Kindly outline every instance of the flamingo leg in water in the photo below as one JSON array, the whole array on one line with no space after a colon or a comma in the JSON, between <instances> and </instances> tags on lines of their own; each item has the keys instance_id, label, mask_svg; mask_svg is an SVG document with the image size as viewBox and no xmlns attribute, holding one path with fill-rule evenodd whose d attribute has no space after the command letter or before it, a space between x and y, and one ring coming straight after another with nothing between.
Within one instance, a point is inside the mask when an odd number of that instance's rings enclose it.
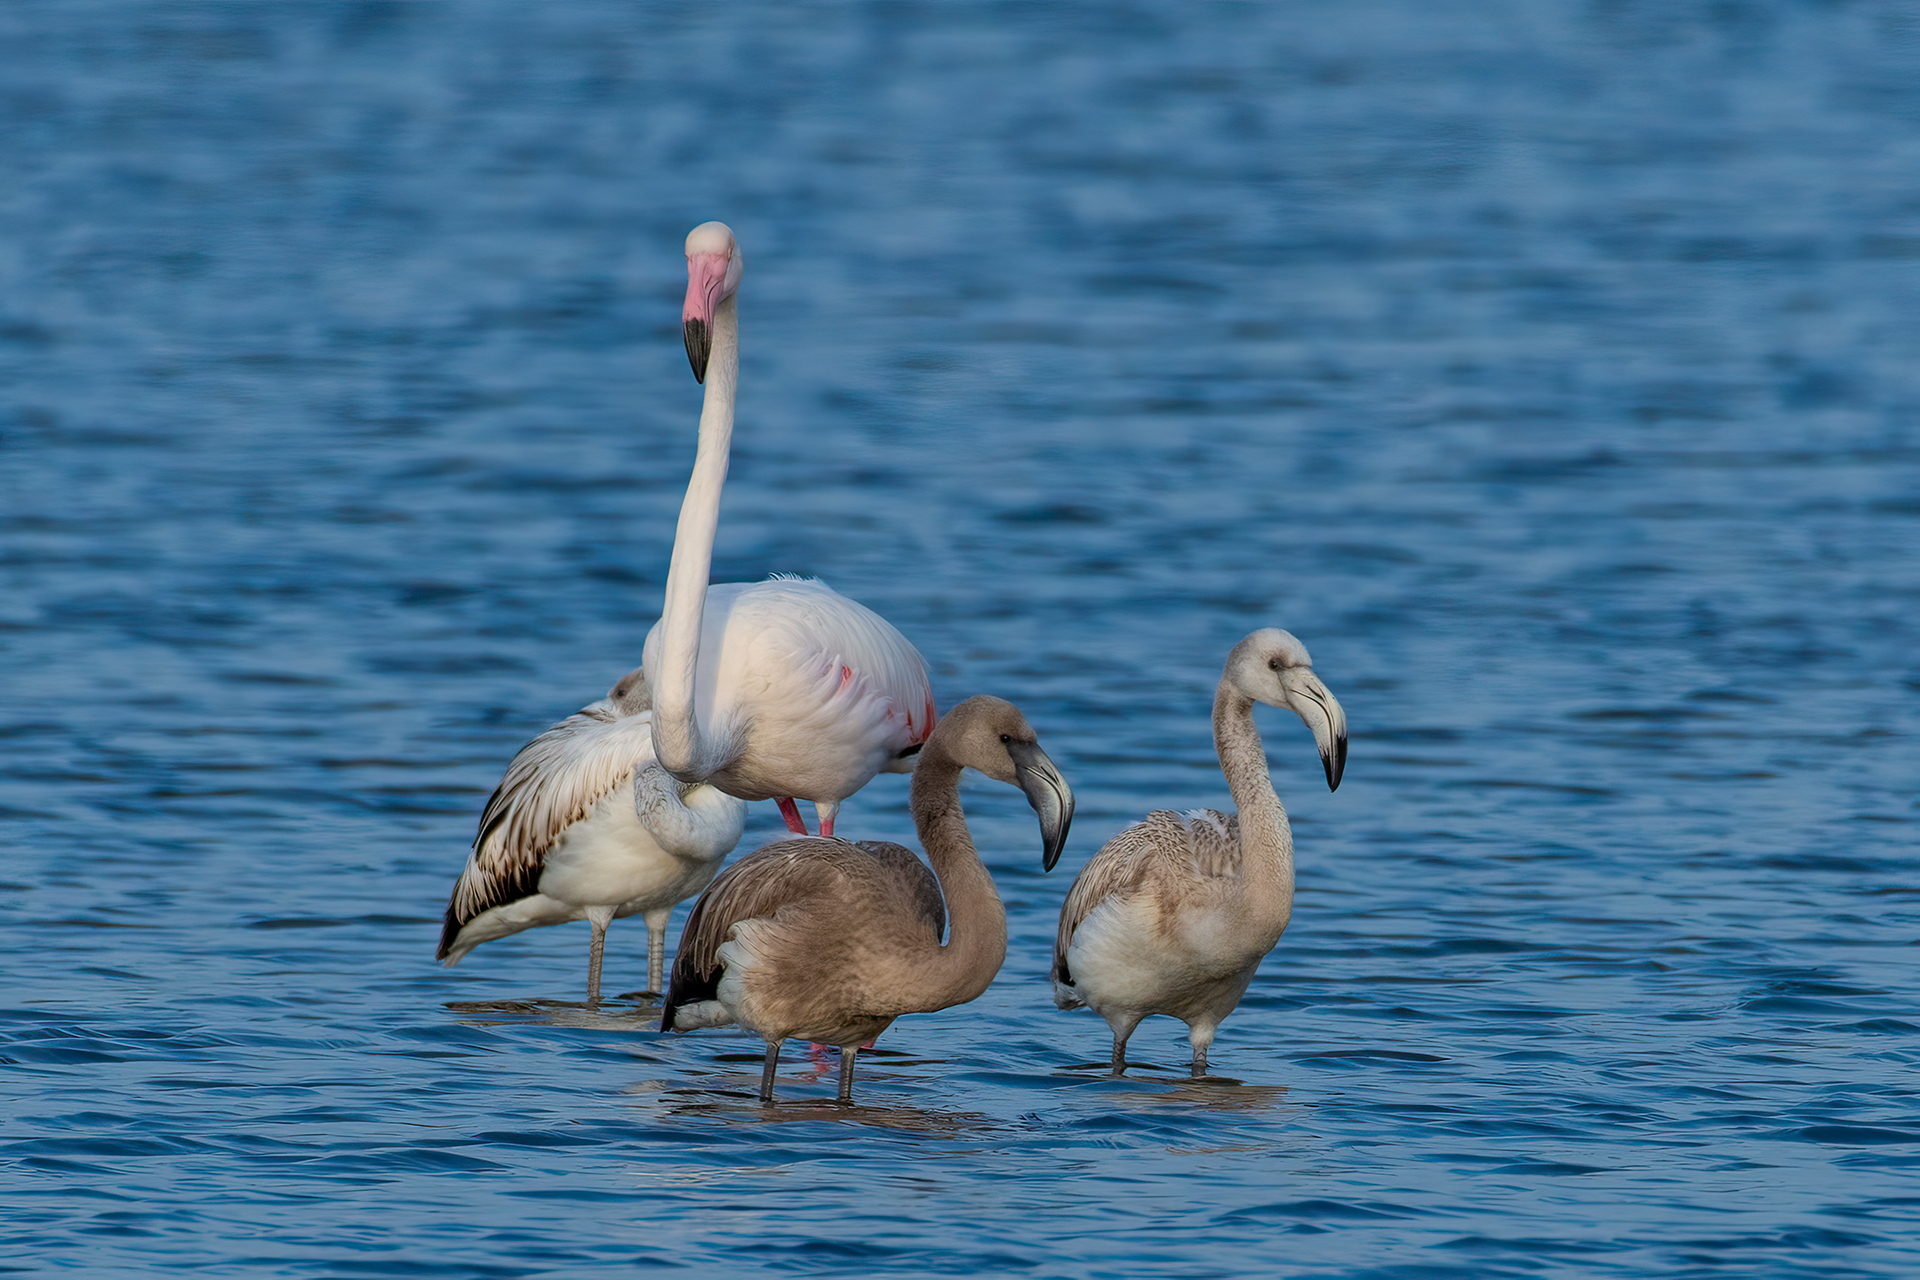
<instances>
[{"instance_id":1,"label":"flamingo leg in water","mask_svg":"<svg viewBox=\"0 0 1920 1280\"><path fill-rule=\"evenodd\" d=\"M850 1104L852 1100L852 1085L857 1049L853 1046L843 1046L840 1051L841 1058L838 1085L838 1100L844 1104Z\"/></svg>"},{"instance_id":2,"label":"flamingo leg in water","mask_svg":"<svg viewBox=\"0 0 1920 1280\"><path fill-rule=\"evenodd\" d=\"M664 992L664 949L666 929L664 923L657 927L649 920L647 924L649 954L647 995L658 995Z\"/></svg>"},{"instance_id":3,"label":"flamingo leg in water","mask_svg":"<svg viewBox=\"0 0 1920 1280\"><path fill-rule=\"evenodd\" d=\"M773 1100L773 1089L779 1054L783 1041L773 1041L768 1043L763 1069L760 1093L761 1104L771 1104Z\"/></svg>"},{"instance_id":4,"label":"flamingo leg in water","mask_svg":"<svg viewBox=\"0 0 1920 1280\"><path fill-rule=\"evenodd\" d=\"M1111 1074L1118 1076L1124 1074L1127 1066L1125 1055L1127 1043L1140 1019L1136 1017L1123 1025L1113 1025L1113 1042L1111 1068Z\"/></svg>"},{"instance_id":5,"label":"flamingo leg in water","mask_svg":"<svg viewBox=\"0 0 1920 1280\"><path fill-rule=\"evenodd\" d=\"M605 925L596 920L592 922L587 998L587 1005L592 1006L597 1005L599 1001L600 981L606 929Z\"/></svg>"},{"instance_id":6,"label":"flamingo leg in water","mask_svg":"<svg viewBox=\"0 0 1920 1280\"><path fill-rule=\"evenodd\" d=\"M590 948L587 1002L589 1007L597 1006L600 998L601 971L606 933L613 918L615 908L610 906L597 906L588 909L587 916L592 930Z\"/></svg>"},{"instance_id":7,"label":"flamingo leg in water","mask_svg":"<svg viewBox=\"0 0 1920 1280\"><path fill-rule=\"evenodd\" d=\"M797 834L805 835L809 833L800 814L795 800L791 797L778 797L777 804L789 829Z\"/></svg>"}]
</instances>

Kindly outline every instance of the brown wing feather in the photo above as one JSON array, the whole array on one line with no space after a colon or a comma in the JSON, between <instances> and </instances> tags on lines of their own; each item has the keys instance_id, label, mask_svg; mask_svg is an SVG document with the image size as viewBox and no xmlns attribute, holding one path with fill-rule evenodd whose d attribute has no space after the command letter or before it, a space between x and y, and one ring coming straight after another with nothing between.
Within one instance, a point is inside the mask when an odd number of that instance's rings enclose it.
<instances>
[{"instance_id":1,"label":"brown wing feather","mask_svg":"<svg viewBox=\"0 0 1920 1280\"><path fill-rule=\"evenodd\" d=\"M740 921L773 916L786 906L825 896L843 901L854 895L867 896L878 882L901 892L915 915L939 938L945 929L946 911L935 874L907 848L887 842L853 843L836 839L808 838L771 843L728 866L697 900L684 926L663 1002L662 1030L673 1030L675 1011L682 1006L715 997L722 969L718 953Z\"/></svg>"},{"instance_id":2,"label":"brown wing feather","mask_svg":"<svg viewBox=\"0 0 1920 1280\"><path fill-rule=\"evenodd\" d=\"M888 868L908 895L920 919L930 926L935 938L944 937L947 917L942 893L937 876L927 864L906 847L891 842L863 841L856 845Z\"/></svg>"},{"instance_id":3,"label":"brown wing feather","mask_svg":"<svg viewBox=\"0 0 1920 1280\"><path fill-rule=\"evenodd\" d=\"M1193 810L1175 819L1184 828L1187 854L1194 873L1202 879L1232 879L1243 875L1244 859L1237 815L1224 814L1214 810Z\"/></svg>"}]
</instances>

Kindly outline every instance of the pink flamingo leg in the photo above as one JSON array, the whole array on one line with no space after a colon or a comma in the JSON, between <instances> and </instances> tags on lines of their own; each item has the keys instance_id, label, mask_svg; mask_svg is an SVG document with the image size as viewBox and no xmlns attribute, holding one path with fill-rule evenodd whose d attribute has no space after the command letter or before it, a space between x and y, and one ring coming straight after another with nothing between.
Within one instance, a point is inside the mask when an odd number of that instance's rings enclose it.
<instances>
[{"instance_id":1,"label":"pink flamingo leg","mask_svg":"<svg viewBox=\"0 0 1920 1280\"><path fill-rule=\"evenodd\" d=\"M832 837L834 828L834 817L827 817L822 820L820 826L820 835L824 837Z\"/></svg>"},{"instance_id":2,"label":"pink flamingo leg","mask_svg":"<svg viewBox=\"0 0 1920 1280\"><path fill-rule=\"evenodd\" d=\"M787 825L792 832L802 835L809 834L793 798L789 797L778 797L777 804Z\"/></svg>"}]
</instances>

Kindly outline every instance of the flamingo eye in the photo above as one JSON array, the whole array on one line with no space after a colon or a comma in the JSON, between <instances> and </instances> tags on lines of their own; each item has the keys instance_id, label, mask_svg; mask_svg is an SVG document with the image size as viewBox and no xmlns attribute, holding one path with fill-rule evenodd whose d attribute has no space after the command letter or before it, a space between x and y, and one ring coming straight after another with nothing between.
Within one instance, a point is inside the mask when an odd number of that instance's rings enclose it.
<instances>
[{"instance_id":1,"label":"flamingo eye","mask_svg":"<svg viewBox=\"0 0 1920 1280\"><path fill-rule=\"evenodd\" d=\"M1010 744L1012 740L1010 735L1004 733L999 736L1001 742L1006 744Z\"/></svg>"},{"instance_id":2,"label":"flamingo eye","mask_svg":"<svg viewBox=\"0 0 1920 1280\"><path fill-rule=\"evenodd\" d=\"M1271 658L1268 663L1269 668L1277 672L1281 666L1279 658Z\"/></svg>"}]
</instances>

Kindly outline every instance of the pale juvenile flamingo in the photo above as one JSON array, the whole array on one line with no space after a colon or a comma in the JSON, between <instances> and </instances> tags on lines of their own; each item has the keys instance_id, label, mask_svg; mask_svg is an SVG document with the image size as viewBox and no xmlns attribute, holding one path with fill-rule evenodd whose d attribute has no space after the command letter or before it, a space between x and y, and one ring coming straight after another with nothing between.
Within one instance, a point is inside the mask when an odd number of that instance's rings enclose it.
<instances>
[{"instance_id":1,"label":"pale juvenile flamingo","mask_svg":"<svg viewBox=\"0 0 1920 1280\"><path fill-rule=\"evenodd\" d=\"M743 261L731 230L717 221L694 228L685 241L690 282L682 314L685 344L696 377L706 385L696 456L678 524L661 617L647 638L642 657L654 704L653 735L658 760L681 782L705 782L743 800L776 799L790 829L806 835L795 799L814 802L822 835L831 835L840 803L882 771L911 772L913 754L932 730L936 712L926 665L918 651L883 618L817 581L792 578L709 586L708 580L733 427L738 365L737 297Z\"/></svg>"},{"instance_id":2,"label":"pale juvenile flamingo","mask_svg":"<svg viewBox=\"0 0 1920 1280\"><path fill-rule=\"evenodd\" d=\"M959 799L960 774L966 766L1021 788L1040 819L1045 869L1057 863L1073 814L1073 796L1017 707L997 698L975 697L950 710L922 747L910 788L910 808L932 871L902 845L812 837L779 841L732 864L701 897L687 920L663 1005L663 1031L739 1023L767 1042L760 1097L770 1103L779 1053L785 1039L799 1037L840 1047L839 1100L850 1103L855 1056L902 1014L934 1011L973 1000L985 990L1004 962L1007 938L1006 912L969 833Z\"/></svg>"},{"instance_id":3,"label":"pale juvenile flamingo","mask_svg":"<svg viewBox=\"0 0 1920 1280\"><path fill-rule=\"evenodd\" d=\"M746 804L712 787L679 783L654 761L647 685L638 669L619 681L607 696L546 730L516 754L483 813L473 848L447 907L437 958L452 966L477 945L526 929L586 918L592 928L587 1003L598 1003L605 933L612 919L640 913L648 933L650 992L662 991L666 931L673 906L705 888L743 833Z\"/></svg>"},{"instance_id":4,"label":"pale juvenile flamingo","mask_svg":"<svg viewBox=\"0 0 1920 1280\"><path fill-rule=\"evenodd\" d=\"M1113 837L1082 869L1063 902L1051 975L1056 1003L1062 1010L1088 1006L1107 1020L1113 1035L1111 1070L1124 1072L1126 1041L1143 1017L1165 1013L1187 1022L1193 1052L1191 1075L1205 1075L1209 1046L1221 1021L1237 1006L1263 957L1276 945L1290 918L1294 884L1293 848L1289 822L1273 787L1252 710L1254 702L1292 709L1312 730L1330 789L1338 788L1348 747L1344 710L1313 672L1306 648L1290 633L1269 627L1250 634L1230 652L1213 704L1215 748L1238 813L1157 811Z\"/></svg>"}]
</instances>

